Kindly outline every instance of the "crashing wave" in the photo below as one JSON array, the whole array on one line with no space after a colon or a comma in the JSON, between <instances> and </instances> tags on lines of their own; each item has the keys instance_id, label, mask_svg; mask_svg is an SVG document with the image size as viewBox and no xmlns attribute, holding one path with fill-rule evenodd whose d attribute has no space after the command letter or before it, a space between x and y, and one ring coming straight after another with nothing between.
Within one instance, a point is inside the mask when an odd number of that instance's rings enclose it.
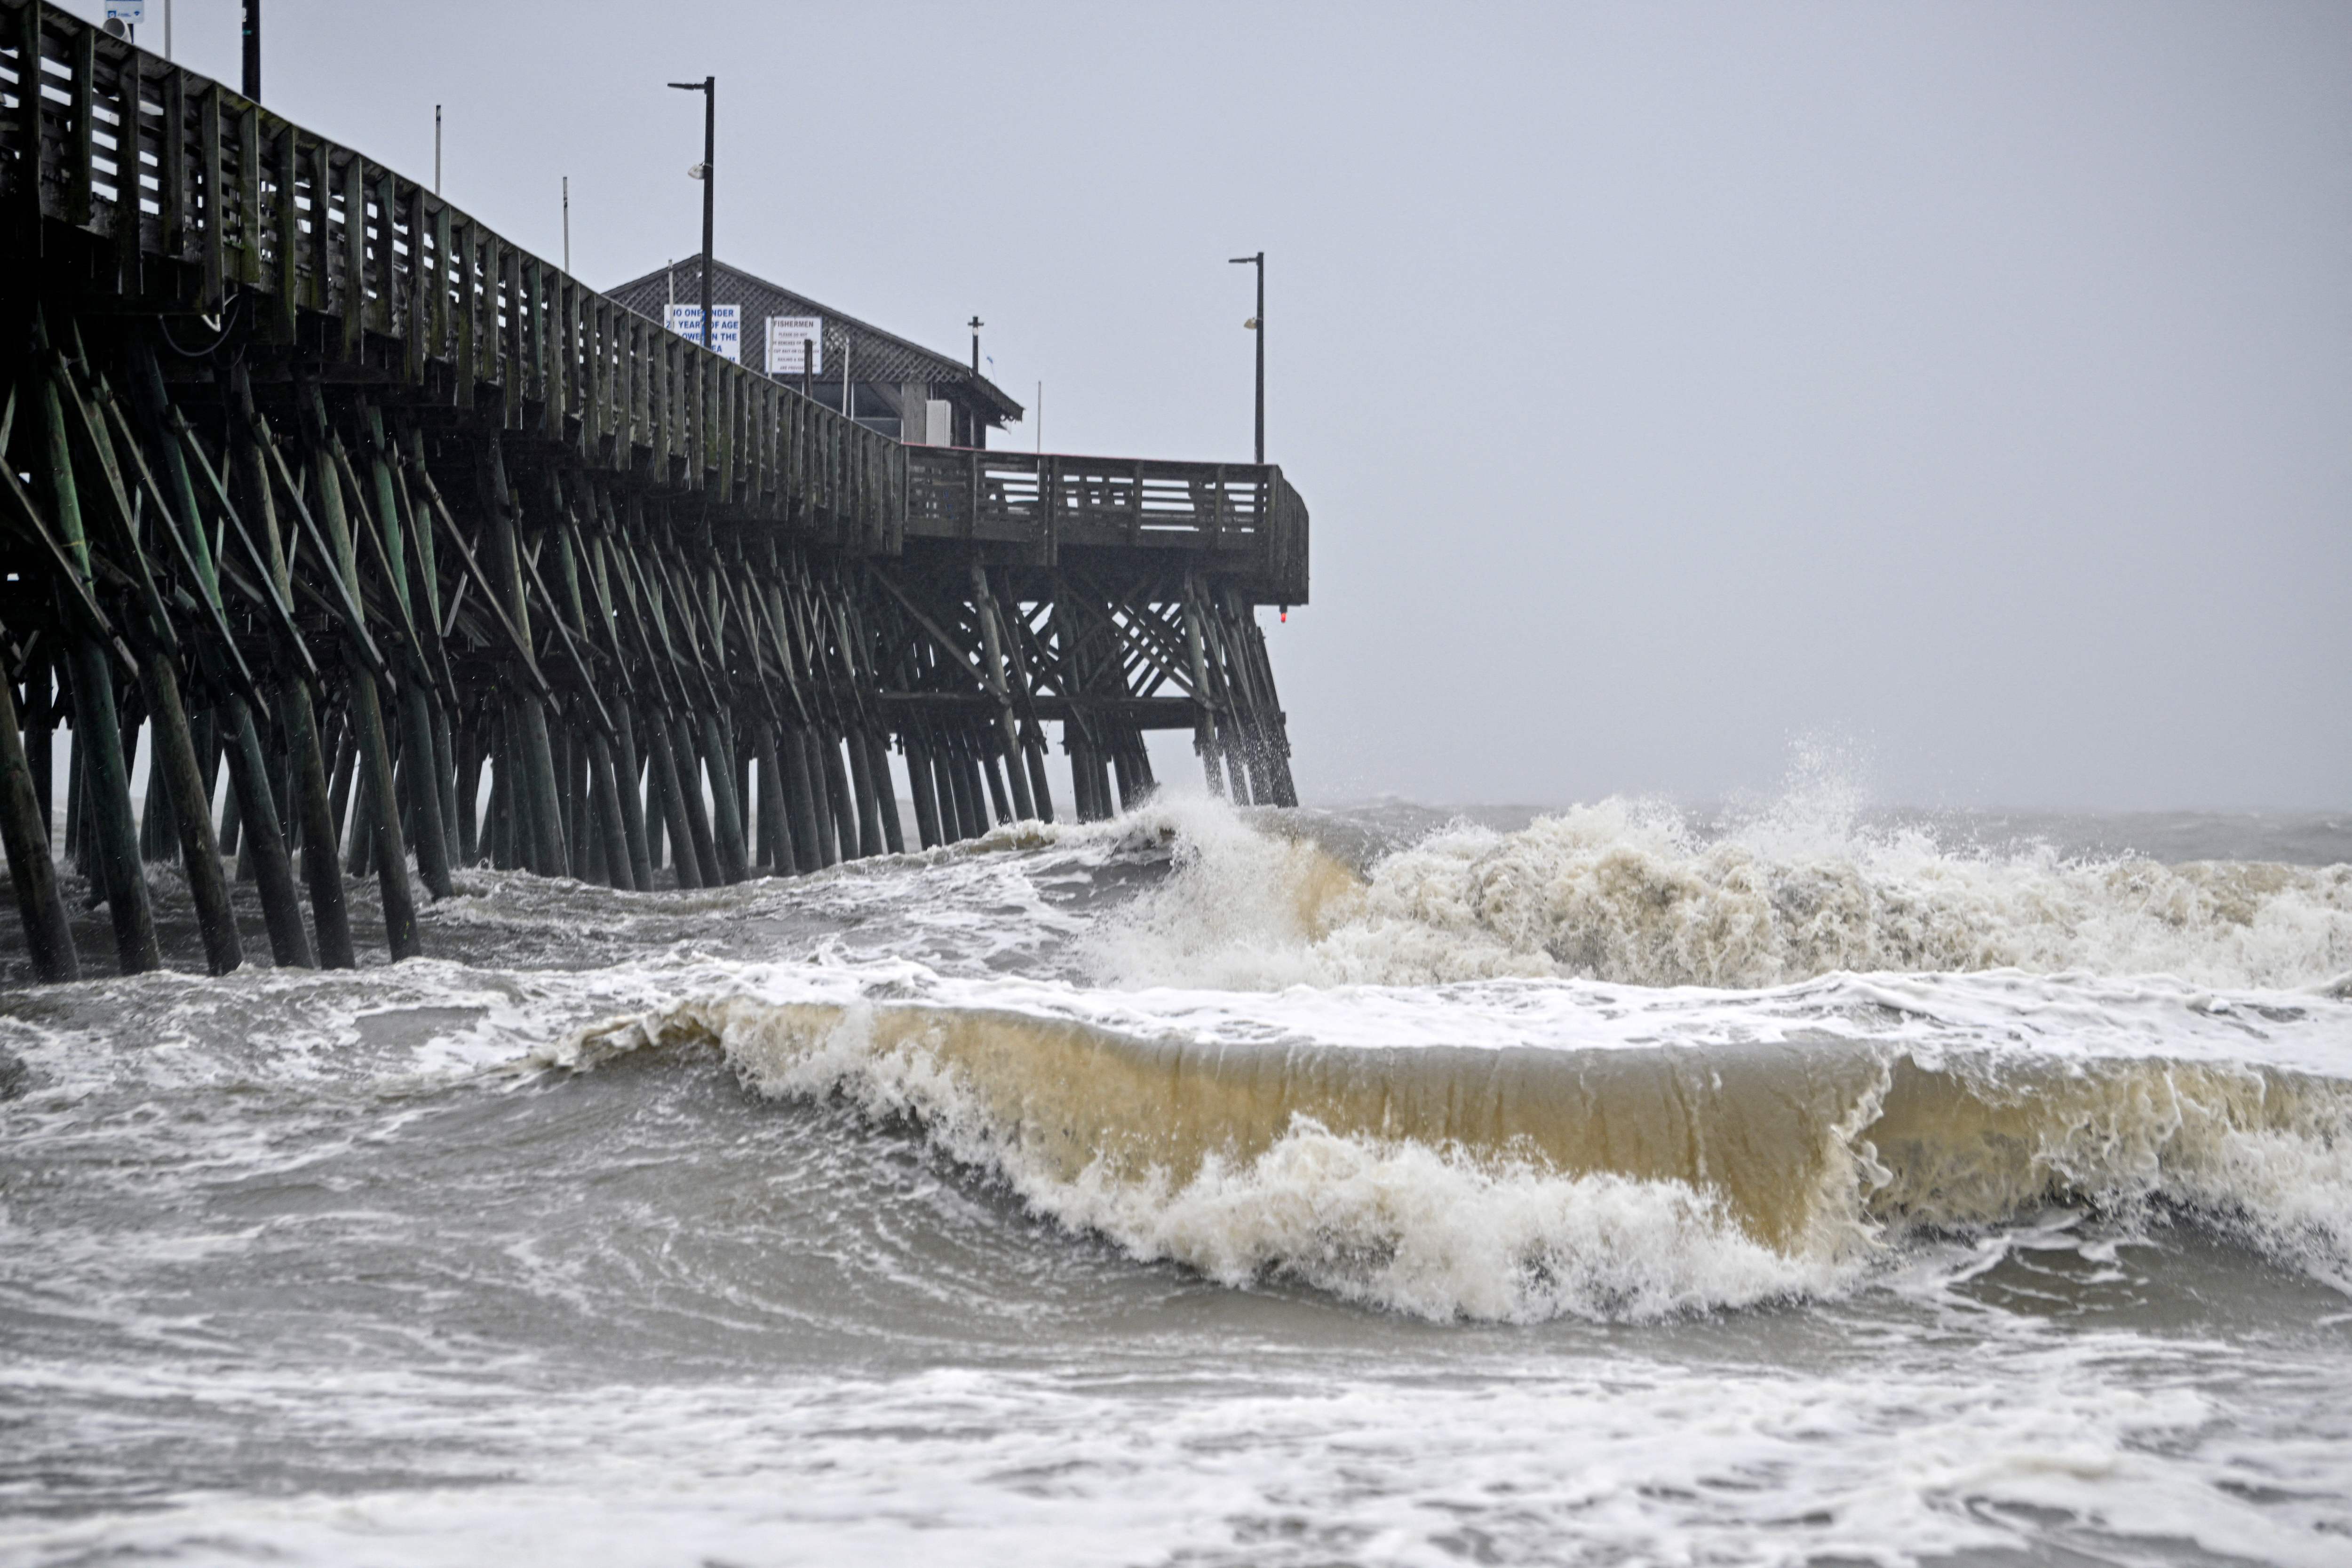
<instances>
[{"instance_id":1,"label":"crashing wave","mask_svg":"<svg viewBox=\"0 0 2352 1568\"><path fill-rule=\"evenodd\" d=\"M2170 866L2136 858L2098 860L1952 852L1919 830L1867 831L1843 812L1811 821L1781 812L1710 837L1668 807L1614 799L1543 817L1517 833L1455 825L1355 872L1295 824L1261 827L1210 803L1156 805L1125 830L1169 837L1176 862L1168 881L1093 939L1099 978L1126 985L1429 984L1508 975L1563 975L1655 986L1766 987L1835 972L1961 972L2012 967L2041 973L2169 973L2207 984L2281 987L2314 984L2352 971L2352 868L2221 861Z\"/></svg>"},{"instance_id":2,"label":"crashing wave","mask_svg":"<svg viewBox=\"0 0 2352 1568\"><path fill-rule=\"evenodd\" d=\"M2063 1058L1991 1051L1926 1052L1828 1036L1726 1046L1595 1049L1336 1047L1139 1037L1078 1020L972 1006L780 1002L741 997L684 1005L576 1035L541 1059L578 1068L646 1047L714 1044L755 1092L784 1099L846 1098L875 1119L910 1118L950 1156L997 1174L1036 1212L1111 1239L1139 1260L1175 1259L1230 1285L1276 1276L1429 1319L1648 1318L1846 1289L1907 1230L1994 1224L2057 1202L2186 1208L2341 1284L2352 1252L2352 1083L2263 1065L2147 1057Z\"/></svg>"}]
</instances>

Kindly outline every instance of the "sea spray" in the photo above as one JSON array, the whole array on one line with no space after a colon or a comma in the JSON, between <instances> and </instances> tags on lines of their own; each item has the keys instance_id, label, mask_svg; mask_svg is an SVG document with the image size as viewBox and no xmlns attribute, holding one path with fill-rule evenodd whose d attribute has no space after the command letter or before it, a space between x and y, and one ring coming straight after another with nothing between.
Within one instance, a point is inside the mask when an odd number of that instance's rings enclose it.
<instances>
[{"instance_id":1,"label":"sea spray","mask_svg":"<svg viewBox=\"0 0 2352 1568\"><path fill-rule=\"evenodd\" d=\"M1948 848L1920 827L1867 829L1846 806L1811 817L1785 803L1711 835L1667 805L1615 798L1549 816L1515 833L1456 823L1354 870L1316 842L1307 825L1269 819L1254 826L1213 802L1156 803L1122 829L1132 836L1156 827L1174 841L1168 881L1089 938L1098 979L1127 985L1430 984L1511 974L1577 976L1654 986L1763 987L1835 972L2092 971L2106 974L2168 973L2214 985L2308 986L2352 972L2352 867L2304 868L2247 861L2164 866L2140 858L2066 858L2044 848L2010 854Z\"/></svg>"}]
</instances>

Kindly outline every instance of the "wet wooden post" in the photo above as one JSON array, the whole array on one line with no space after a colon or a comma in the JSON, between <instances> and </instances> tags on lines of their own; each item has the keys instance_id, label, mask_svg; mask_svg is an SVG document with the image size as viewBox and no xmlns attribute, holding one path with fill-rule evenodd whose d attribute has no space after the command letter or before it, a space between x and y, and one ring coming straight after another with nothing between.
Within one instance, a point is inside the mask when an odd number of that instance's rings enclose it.
<instances>
[{"instance_id":1,"label":"wet wooden post","mask_svg":"<svg viewBox=\"0 0 2352 1568\"><path fill-rule=\"evenodd\" d=\"M833 863L824 847L827 831L822 825L823 795L812 778L809 763L813 741L810 731L787 728L778 739L796 867L803 875L817 871Z\"/></svg>"},{"instance_id":2,"label":"wet wooden post","mask_svg":"<svg viewBox=\"0 0 2352 1568\"><path fill-rule=\"evenodd\" d=\"M314 967L317 954L303 922L276 800L268 784L269 773L250 705L240 693L228 689L215 699L220 744L228 765L231 794L223 818L240 831L239 880L250 870L258 890L274 962L280 966ZM130 387L163 484L163 501L173 510L203 593L217 616L224 607L219 574L184 446L189 438L185 423L170 405L152 349L142 339L132 344ZM202 773L207 816L214 769L208 765ZM222 853L237 847L224 831Z\"/></svg>"},{"instance_id":3,"label":"wet wooden post","mask_svg":"<svg viewBox=\"0 0 2352 1568\"><path fill-rule=\"evenodd\" d=\"M971 804L966 792L951 726L941 725L931 729L929 742L941 814L941 830L946 842L959 842L976 836L978 829L971 816Z\"/></svg>"},{"instance_id":4,"label":"wet wooden post","mask_svg":"<svg viewBox=\"0 0 2352 1568\"><path fill-rule=\"evenodd\" d=\"M901 744L906 760L920 847L926 850L939 847L942 841L939 807L928 747L917 724L911 722L900 731Z\"/></svg>"},{"instance_id":5,"label":"wet wooden post","mask_svg":"<svg viewBox=\"0 0 2352 1568\"><path fill-rule=\"evenodd\" d=\"M877 786L874 780L870 757L862 736L854 727L844 735L850 766L851 786L856 812L858 853L861 858L882 854L884 847L880 823Z\"/></svg>"},{"instance_id":6,"label":"wet wooden post","mask_svg":"<svg viewBox=\"0 0 2352 1568\"><path fill-rule=\"evenodd\" d=\"M888 760L890 752L887 735L876 730L866 731L863 738L871 760L870 768L875 781L884 849L890 854L903 854L906 850L903 825Z\"/></svg>"},{"instance_id":7,"label":"wet wooden post","mask_svg":"<svg viewBox=\"0 0 2352 1568\"><path fill-rule=\"evenodd\" d=\"M998 703L998 718L1007 754L1015 760L1011 771L1012 804L1019 818L1034 818L1037 814L1022 753L1021 738L1005 663L1006 641L999 623L995 594L983 566L975 561L970 567L972 605L981 626L986 658L987 683Z\"/></svg>"},{"instance_id":8,"label":"wet wooden post","mask_svg":"<svg viewBox=\"0 0 2352 1568\"><path fill-rule=\"evenodd\" d=\"M196 761L193 735L180 693L184 681L170 626L138 543L138 523L129 502L124 463L138 457L135 449L117 454L108 417L121 418L103 383L93 385L89 400L61 361L52 368L61 405L98 471L100 506L110 510L119 545L131 560L147 595L143 609L132 607L129 620L140 650L140 686L152 728L151 769L162 776L168 820L181 845L184 868L212 973L226 973L242 964L242 950L210 815L209 797Z\"/></svg>"},{"instance_id":9,"label":"wet wooden post","mask_svg":"<svg viewBox=\"0 0 2352 1568\"><path fill-rule=\"evenodd\" d=\"M79 963L49 848L47 815L41 805L22 741L12 680L0 671L0 847L4 845L35 976L47 983L79 979Z\"/></svg>"},{"instance_id":10,"label":"wet wooden post","mask_svg":"<svg viewBox=\"0 0 2352 1568\"><path fill-rule=\"evenodd\" d=\"M516 704L520 772L518 785L527 793L531 868L546 876L564 876L569 862L562 838L554 766L545 709L536 691L524 692ZM530 624L511 494L505 471L501 439L494 434L485 442L482 463L483 500L492 530L491 552L503 581L496 584L505 595L508 618L527 640Z\"/></svg>"},{"instance_id":11,"label":"wet wooden post","mask_svg":"<svg viewBox=\"0 0 2352 1568\"><path fill-rule=\"evenodd\" d=\"M373 847L385 921L387 945L394 961L422 955L421 938L409 884L399 796L374 670L354 640L347 645L345 662L347 700L359 744L364 799L372 808ZM319 507L318 517L335 556L335 565L352 597L359 596L360 581L352 528L342 504L342 489L322 416L313 402L312 458Z\"/></svg>"},{"instance_id":12,"label":"wet wooden post","mask_svg":"<svg viewBox=\"0 0 2352 1568\"><path fill-rule=\"evenodd\" d=\"M683 721L657 710L649 710L646 729L649 757L662 805L678 888L698 889L715 882L715 877L706 879L695 833L691 826L692 813L675 742ZM698 790L694 803L698 807Z\"/></svg>"},{"instance_id":13,"label":"wet wooden post","mask_svg":"<svg viewBox=\"0 0 2352 1568\"><path fill-rule=\"evenodd\" d=\"M38 808L38 817L44 846L52 845L54 834L55 727L57 720L56 679L49 655L38 651L26 670L27 696L24 717L26 721L25 745Z\"/></svg>"},{"instance_id":14,"label":"wet wooden post","mask_svg":"<svg viewBox=\"0 0 2352 1568\"><path fill-rule=\"evenodd\" d=\"M305 882L310 891L316 957L324 968L352 968L357 965L339 861L338 837L340 820L331 805L310 681L296 668L282 670L277 687L279 719L293 774L296 828L300 842ZM247 505L261 532L269 572L281 598L290 602L294 586L278 521L262 429L244 366L232 368L228 383L232 461ZM247 766L258 762L261 777L240 788L240 809L248 825L248 841L257 817L256 794L267 795L270 788L257 734Z\"/></svg>"},{"instance_id":15,"label":"wet wooden post","mask_svg":"<svg viewBox=\"0 0 2352 1568\"><path fill-rule=\"evenodd\" d=\"M457 731L457 763L455 793L456 819L459 837L459 862L469 867L478 864L482 856L482 841L478 819L478 803L480 799L480 776L484 762L481 731L477 723L465 723Z\"/></svg>"},{"instance_id":16,"label":"wet wooden post","mask_svg":"<svg viewBox=\"0 0 2352 1568\"><path fill-rule=\"evenodd\" d=\"M361 411L373 496L362 488L338 440L338 468L351 485L359 524L375 529L374 541L382 547L377 558L399 614L403 662L398 692L406 816L412 819L419 878L436 900L452 896L448 828L443 815L444 792L429 691L430 675L423 637L417 632L418 616L431 614L422 582L412 588L409 576L410 547L404 526L380 412L362 403Z\"/></svg>"},{"instance_id":17,"label":"wet wooden post","mask_svg":"<svg viewBox=\"0 0 2352 1568\"><path fill-rule=\"evenodd\" d=\"M861 858L856 803L852 795L844 764L842 744L836 734L829 734L820 737L815 750L837 843L839 859L845 861Z\"/></svg>"},{"instance_id":18,"label":"wet wooden post","mask_svg":"<svg viewBox=\"0 0 2352 1568\"><path fill-rule=\"evenodd\" d=\"M635 740L635 728L631 705L625 701L615 704L616 791L634 887L640 890L652 890L656 861L639 780L645 776Z\"/></svg>"},{"instance_id":19,"label":"wet wooden post","mask_svg":"<svg viewBox=\"0 0 2352 1568\"><path fill-rule=\"evenodd\" d=\"M1188 592L1183 598L1182 617L1192 680L1195 708L1194 748L1201 760L1210 795L1221 796L1225 795L1223 762L1216 738L1215 721L1215 696L1208 675L1206 649L1198 608L1192 595Z\"/></svg>"},{"instance_id":20,"label":"wet wooden post","mask_svg":"<svg viewBox=\"0 0 2352 1568\"><path fill-rule=\"evenodd\" d=\"M729 883L741 882L749 878L748 858L743 835L743 816L736 787L736 770L733 753L718 714L706 712L702 717L702 731L713 798L716 851L722 879Z\"/></svg>"},{"instance_id":21,"label":"wet wooden post","mask_svg":"<svg viewBox=\"0 0 2352 1568\"><path fill-rule=\"evenodd\" d=\"M670 737L686 827L698 861L703 887L723 886L725 874L719 861L708 803L705 799L702 760L697 742L698 716L688 713L674 714Z\"/></svg>"},{"instance_id":22,"label":"wet wooden post","mask_svg":"<svg viewBox=\"0 0 2352 1568\"><path fill-rule=\"evenodd\" d=\"M763 715L755 720L753 731L760 799L761 846L764 861L779 875L793 875L799 869L795 845L788 826L789 813L785 799L781 756L773 723Z\"/></svg>"},{"instance_id":23,"label":"wet wooden post","mask_svg":"<svg viewBox=\"0 0 2352 1568\"><path fill-rule=\"evenodd\" d=\"M75 710L74 752L84 760L83 803L97 841L100 876L92 879L104 889L121 973L135 973L160 967L162 962L133 822L109 649L89 632L80 630L68 638ZM83 523L62 405L53 366L48 374L35 374L44 437L47 496L60 538L86 592L91 581L91 555Z\"/></svg>"}]
</instances>

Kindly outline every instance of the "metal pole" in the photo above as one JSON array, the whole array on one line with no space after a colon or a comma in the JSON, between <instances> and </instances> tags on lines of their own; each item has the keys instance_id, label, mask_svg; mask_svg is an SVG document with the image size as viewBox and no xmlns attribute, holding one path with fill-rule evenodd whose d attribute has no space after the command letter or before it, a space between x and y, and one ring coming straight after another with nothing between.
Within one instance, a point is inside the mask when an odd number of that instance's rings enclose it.
<instances>
[{"instance_id":1,"label":"metal pole","mask_svg":"<svg viewBox=\"0 0 2352 1568\"><path fill-rule=\"evenodd\" d=\"M1261 466L1265 462L1265 254L1263 250L1253 256L1231 258L1232 265L1254 265L1256 269L1256 313L1244 324L1255 333L1255 461Z\"/></svg>"},{"instance_id":2,"label":"metal pole","mask_svg":"<svg viewBox=\"0 0 2352 1568\"><path fill-rule=\"evenodd\" d=\"M698 172L704 185L702 263L700 297L702 345L709 349L712 344L712 259L715 184L715 76L708 76L700 82L672 82L667 85L676 89L703 92L706 98L705 155Z\"/></svg>"},{"instance_id":3,"label":"metal pole","mask_svg":"<svg viewBox=\"0 0 2352 1568\"><path fill-rule=\"evenodd\" d=\"M569 236L569 208L568 176L563 176L562 184L562 223L563 270L567 276L571 274L572 267Z\"/></svg>"},{"instance_id":4,"label":"metal pole","mask_svg":"<svg viewBox=\"0 0 2352 1568\"><path fill-rule=\"evenodd\" d=\"M1265 252L1256 253L1256 280L1257 284L1255 437L1255 461L1261 466L1265 463L1265 357L1266 352Z\"/></svg>"},{"instance_id":5,"label":"metal pole","mask_svg":"<svg viewBox=\"0 0 2352 1568\"><path fill-rule=\"evenodd\" d=\"M979 331L985 324L976 315L968 322L972 331L971 349L971 370L974 376L979 377L981 371L981 354Z\"/></svg>"},{"instance_id":6,"label":"metal pole","mask_svg":"<svg viewBox=\"0 0 2352 1568\"><path fill-rule=\"evenodd\" d=\"M706 112L706 142L704 163L704 183L701 303L703 346L710 348L713 337L712 268L715 191L715 75L705 78Z\"/></svg>"},{"instance_id":7,"label":"metal pole","mask_svg":"<svg viewBox=\"0 0 2352 1568\"><path fill-rule=\"evenodd\" d=\"M164 0L164 52L167 61L173 59L173 0Z\"/></svg>"},{"instance_id":8,"label":"metal pole","mask_svg":"<svg viewBox=\"0 0 2352 1568\"><path fill-rule=\"evenodd\" d=\"M440 194L442 186L442 152L443 148L442 131L442 105L436 103L435 113L435 137L434 191L436 195Z\"/></svg>"},{"instance_id":9,"label":"metal pole","mask_svg":"<svg viewBox=\"0 0 2352 1568\"><path fill-rule=\"evenodd\" d=\"M261 0L243 0L243 94L257 104L261 97Z\"/></svg>"}]
</instances>

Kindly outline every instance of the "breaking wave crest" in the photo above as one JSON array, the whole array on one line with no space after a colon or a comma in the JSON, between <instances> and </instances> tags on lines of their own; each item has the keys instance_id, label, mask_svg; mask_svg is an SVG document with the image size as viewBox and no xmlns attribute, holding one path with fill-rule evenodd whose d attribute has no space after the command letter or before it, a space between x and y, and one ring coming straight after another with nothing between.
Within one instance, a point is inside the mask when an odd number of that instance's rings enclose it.
<instances>
[{"instance_id":1,"label":"breaking wave crest","mask_svg":"<svg viewBox=\"0 0 2352 1568\"><path fill-rule=\"evenodd\" d=\"M1827 1037L1710 1048L1375 1048L1137 1037L1079 1021L977 1007L889 1003L785 1003L736 996L602 1026L541 1053L542 1064L588 1068L619 1051L715 1045L751 1089L777 1099L846 1098L872 1119L910 1121L952 1157L997 1175L1037 1213L1110 1239L1139 1260L1174 1259L1226 1284L1292 1279L1351 1300L1437 1320L1636 1319L1846 1289L1909 1231L1995 1224L2060 1202L2125 1210L2166 1205L2230 1229L2341 1288L2352 1256L2352 1083L2254 1064L2142 1058L2048 1060L2002 1052L1933 1053Z\"/></svg>"},{"instance_id":2,"label":"breaking wave crest","mask_svg":"<svg viewBox=\"0 0 2352 1568\"><path fill-rule=\"evenodd\" d=\"M1797 802L1718 834L1704 833L1669 806L1614 798L1542 817L1517 833L1456 824L1357 871L1312 837L1312 823L1250 822L1212 803L1169 803L1130 817L1125 831L1169 837L1177 862L1168 881L1093 939L1099 978L1125 985L1188 984L1260 989L1296 984L1428 984L1509 975L1570 976L1654 986L1766 987L1835 972L2088 971L2104 974L2168 973L2208 985L2305 986L2352 972L2352 868L2209 861L2171 867L2143 858L2070 859L2049 851L2008 855L1948 850L1925 831L1860 826L1850 805Z\"/></svg>"}]
</instances>

